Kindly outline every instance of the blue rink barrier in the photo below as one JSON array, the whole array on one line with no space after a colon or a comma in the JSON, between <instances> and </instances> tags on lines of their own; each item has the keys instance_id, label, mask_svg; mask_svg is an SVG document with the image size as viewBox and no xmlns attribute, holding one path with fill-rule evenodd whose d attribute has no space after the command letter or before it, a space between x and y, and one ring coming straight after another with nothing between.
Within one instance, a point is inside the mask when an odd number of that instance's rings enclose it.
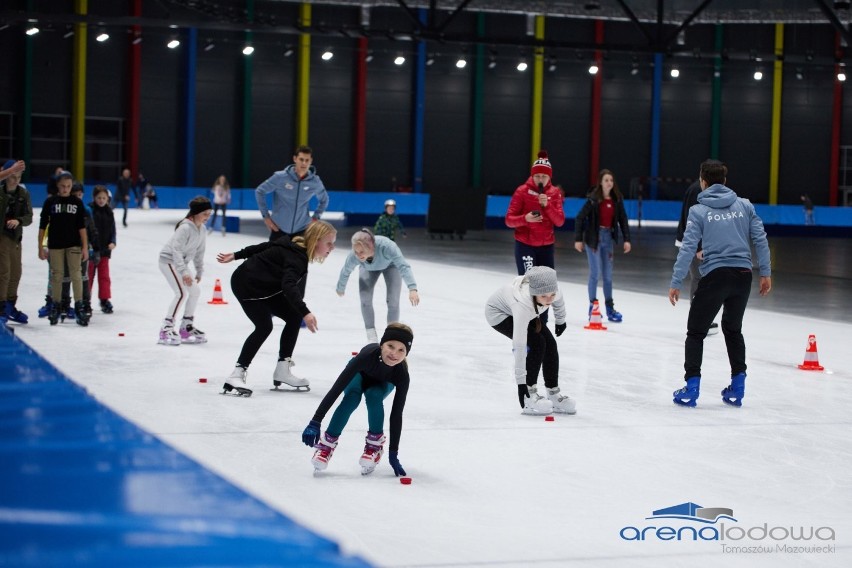
<instances>
[{"instance_id":1,"label":"blue rink barrier","mask_svg":"<svg viewBox=\"0 0 852 568\"><path fill-rule=\"evenodd\" d=\"M0 520L0 566L47 567L90 566L152 567L173 566L304 566L369 567L361 558L343 556L337 544L295 523L103 406L5 328L0 329Z\"/></svg>"},{"instance_id":2,"label":"blue rink barrier","mask_svg":"<svg viewBox=\"0 0 852 568\"><path fill-rule=\"evenodd\" d=\"M397 203L397 212L406 227L422 227L426 225L430 195L425 193L367 192L329 190L329 210L345 215L345 224L372 226L383 211L385 199L394 199ZM852 229L852 207L839 207L817 206L814 210L815 226L805 226L802 204L788 205L755 204L755 208L770 233L812 236L848 235ZM628 218L635 220L641 217L642 221L678 221L681 210L681 201L645 200L624 200ZM159 208L187 210L189 200L198 195L213 196L209 187L185 187L157 186ZM511 197L507 195L488 195L486 203L486 215L485 229L506 229L504 219ZM232 189L229 210L257 210L255 192L253 188ZM565 198L563 207L568 221L562 230L573 230L573 220L586 200L581 198ZM46 196L45 185L33 183L26 185L32 196L33 207L40 207ZM267 194L267 204L271 209L272 197ZM316 199L311 202L311 211L316 205ZM112 191L115 185L108 185ZM135 205L131 197L131 206Z\"/></svg>"}]
</instances>

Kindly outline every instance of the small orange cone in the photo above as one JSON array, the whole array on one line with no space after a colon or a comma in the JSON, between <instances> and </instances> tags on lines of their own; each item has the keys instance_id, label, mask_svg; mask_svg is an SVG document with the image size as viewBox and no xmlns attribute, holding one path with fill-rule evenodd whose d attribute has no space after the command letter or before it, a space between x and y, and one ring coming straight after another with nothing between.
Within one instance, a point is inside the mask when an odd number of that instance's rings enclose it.
<instances>
[{"instance_id":1,"label":"small orange cone","mask_svg":"<svg viewBox=\"0 0 852 568\"><path fill-rule=\"evenodd\" d=\"M603 326L601 313L599 309L599 303L596 299L593 302L593 308L590 317L589 324L583 327L586 329L593 330L607 330L607 327Z\"/></svg>"},{"instance_id":2,"label":"small orange cone","mask_svg":"<svg viewBox=\"0 0 852 568\"><path fill-rule=\"evenodd\" d=\"M215 282L213 296L212 300L207 303L210 304L227 304L228 302L224 301L223 296L222 288L220 279L216 278Z\"/></svg>"},{"instance_id":3,"label":"small orange cone","mask_svg":"<svg viewBox=\"0 0 852 568\"><path fill-rule=\"evenodd\" d=\"M808 344L805 353L803 363L797 367L803 370L819 371L824 370L824 367L820 365L818 360L817 345L815 335L811 334L808 338Z\"/></svg>"}]
</instances>

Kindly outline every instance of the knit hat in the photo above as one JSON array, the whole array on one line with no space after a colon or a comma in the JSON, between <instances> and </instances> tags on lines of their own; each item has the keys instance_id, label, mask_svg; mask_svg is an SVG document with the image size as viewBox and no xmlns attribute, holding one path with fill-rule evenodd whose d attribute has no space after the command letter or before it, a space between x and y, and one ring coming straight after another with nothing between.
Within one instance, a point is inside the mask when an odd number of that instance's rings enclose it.
<instances>
[{"instance_id":1,"label":"knit hat","mask_svg":"<svg viewBox=\"0 0 852 568\"><path fill-rule=\"evenodd\" d=\"M540 266L533 266L526 272L525 277L529 284L529 291L531 296L544 295L550 294L558 291L558 284L556 271L550 267Z\"/></svg>"},{"instance_id":2,"label":"knit hat","mask_svg":"<svg viewBox=\"0 0 852 568\"><path fill-rule=\"evenodd\" d=\"M534 163L531 169L531 175L540 174L546 174L552 178L552 169L551 164L548 158L548 153L544 150L540 150L538 154L538 159Z\"/></svg>"},{"instance_id":3,"label":"knit hat","mask_svg":"<svg viewBox=\"0 0 852 568\"><path fill-rule=\"evenodd\" d=\"M407 353L409 353L411 349L413 340L413 334L406 329L393 326L387 327L382 336L380 341L380 345L388 341L395 340L401 342L405 347Z\"/></svg>"}]
</instances>

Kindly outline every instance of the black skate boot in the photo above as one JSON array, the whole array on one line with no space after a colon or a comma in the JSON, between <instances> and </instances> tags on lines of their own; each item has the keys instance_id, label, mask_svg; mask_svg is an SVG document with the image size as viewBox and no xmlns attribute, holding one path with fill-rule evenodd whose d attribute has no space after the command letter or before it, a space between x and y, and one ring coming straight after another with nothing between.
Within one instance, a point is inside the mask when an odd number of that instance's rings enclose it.
<instances>
[{"instance_id":1,"label":"black skate boot","mask_svg":"<svg viewBox=\"0 0 852 568\"><path fill-rule=\"evenodd\" d=\"M59 306L59 314L60 322L65 323L66 318L75 319L75 314L73 309L70 305L70 299L63 298Z\"/></svg>"},{"instance_id":2,"label":"black skate boot","mask_svg":"<svg viewBox=\"0 0 852 568\"><path fill-rule=\"evenodd\" d=\"M55 325L59 322L60 316L60 307L56 302L51 302L49 307L48 316L49 322L51 326Z\"/></svg>"},{"instance_id":3,"label":"black skate boot","mask_svg":"<svg viewBox=\"0 0 852 568\"><path fill-rule=\"evenodd\" d=\"M93 311L90 300L84 300L82 303L82 308L85 315L87 321L90 321L93 314Z\"/></svg>"},{"instance_id":4,"label":"black skate boot","mask_svg":"<svg viewBox=\"0 0 852 568\"><path fill-rule=\"evenodd\" d=\"M105 299L107 300L100 300L100 305L102 313L107 314L112 314L114 310L113 306L110 301L111 300Z\"/></svg>"},{"instance_id":5,"label":"black skate boot","mask_svg":"<svg viewBox=\"0 0 852 568\"><path fill-rule=\"evenodd\" d=\"M84 302L76 301L74 311L76 323L81 326L88 326L89 321L83 303Z\"/></svg>"}]
</instances>

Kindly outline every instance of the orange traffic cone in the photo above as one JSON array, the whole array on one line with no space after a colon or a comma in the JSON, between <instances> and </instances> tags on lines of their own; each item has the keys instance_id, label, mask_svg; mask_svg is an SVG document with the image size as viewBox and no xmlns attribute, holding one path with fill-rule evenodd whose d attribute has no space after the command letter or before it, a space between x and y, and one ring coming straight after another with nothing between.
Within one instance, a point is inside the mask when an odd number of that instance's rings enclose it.
<instances>
[{"instance_id":1,"label":"orange traffic cone","mask_svg":"<svg viewBox=\"0 0 852 568\"><path fill-rule=\"evenodd\" d=\"M824 367L820 365L818 360L817 345L815 335L811 334L808 338L808 343L804 357L804 360L802 364L797 367L803 370L808 370L819 371L824 370Z\"/></svg>"},{"instance_id":2,"label":"orange traffic cone","mask_svg":"<svg viewBox=\"0 0 852 568\"><path fill-rule=\"evenodd\" d=\"M222 288L220 279L216 278L215 282L213 296L212 300L207 303L212 304L227 304L228 302L224 301L223 296Z\"/></svg>"},{"instance_id":3,"label":"orange traffic cone","mask_svg":"<svg viewBox=\"0 0 852 568\"><path fill-rule=\"evenodd\" d=\"M602 325L602 318L601 313L599 309L599 302L596 300L593 301L593 306L588 325L584 326L585 329L594 330L607 330L607 327Z\"/></svg>"}]
</instances>

